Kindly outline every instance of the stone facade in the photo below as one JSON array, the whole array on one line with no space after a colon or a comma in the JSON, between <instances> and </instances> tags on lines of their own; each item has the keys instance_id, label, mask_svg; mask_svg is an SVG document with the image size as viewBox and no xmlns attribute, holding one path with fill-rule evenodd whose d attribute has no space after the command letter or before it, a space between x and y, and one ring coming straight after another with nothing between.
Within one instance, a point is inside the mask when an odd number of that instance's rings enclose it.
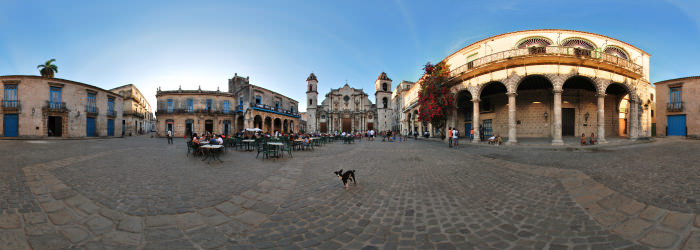
<instances>
[{"instance_id":1,"label":"stone facade","mask_svg":"<svg viewBox=\"0 0 700 250\"><path fill-rule=\"evenodd\" d=\"M633 139L651 136L652 119L649 107L653 105L654 88L649 82L649 54L633 46L606 36L585 32L565 30L531 30L508 33L488 38L469 45L444 59L450 67L451 79L448 83L457 100L446 125L450 127L457 127L463 136L468 134L468 129L474 127L476 137L482 132L488 135L501 135L510 143L517 143L517 137L551 137L553 145L563 144L561 136L579 136L583 133L595 133L600 143L606 142L605 136L621 136ZM409 127L423 131L426 126L417 121L419 81L403 94L403 112L410 122ZM431 133L446 133L428 128Z\"/></svg>"},{"instance_id":2,"label":"stone facade","mask_svg":"<svg viewBox=\"0 0 700 250\"><path fill-rule=\"evenodd\" d=\"M241 112L236 121L236 129L241 130L245 128L261 128L263 132L272 134L276 131L283 133L292 133L299 132L298 126L300 118L297 101L278 93L256 85L250 84L249 77L243 77L235 74L233 78L229 80L229 92L233 94L238 102L237 110Z\"/></svg>"},{"instance_id":3,"label":"stone facade","mask_svg":"<svg viewBox=\"0 0 700 250\"><path fill-rule=\"evenodd\" d=\"M83 83L63 79L21 75L0 76L0 82L3 86L0 90L0 96L3 96L2 109L2 115L0 115L0 136L5 137L15 137L28 138L77 138L90 136L109 137L122 135L122 129L119 123L122 119L123 97L119 95L97 87ZM53 89L53 99L50 97ZM113 103L110 108L109 102ZM89 99L91 104L87 104Z\"/></svg>"},{"instance_id":4,"label":"stone facade","mask_svg":"<svg viewBox=\"0 0 700 250\"><path fill-rule=\"evenodd\" d=\"M696 76L667 80L655 83L657 97L656 115L659 119L656 120L656 132L657 136L671 136L675 135L680 136L686 136L696 138L700 137L700 76ZM683 124L674 123L673 119L681 118L685 123L685 128L673 128L674 124L679 126ZM669 119L673 124L669 125ZM674 130L681 129L678 131L667 131Z\"/></svg>"},{"instance_id":5,"label":"stone facade","mask_svg":"<svg viewBox=\"0 0 700 250\"><path fill-rule=\"evenodd\" d=\"M132 84L129 84L109 90L124 97L124 121L122 125L125 127L125 135L134 135L147 133L155 129L155 118L151 107L138 88Z\"/></svg>"},{"instance_id":6,"label":"stone facade","mask_svg":"<svg viewBox=\"0 0 700 250\"><path fill-rule=\"evenodd\" d=\"M167 135L168 129L172 129L175 137L183 137L194 133L201 134L205 132L220 134L231 134L235 131L233 126L236 115L236 110L234 109L235 101L233 94L227 92L195 90L180 90L166 91L158 90L156 95L157 99L157 120L156 125L157 135L162 137ZM228 102L228 109L226 109L226 102Z\"/></svg>"},{"instance_id":7,"label":"stone facade","mask_svg":"<svg viewBox=\"0 0 700 250\"><path fill-rule=\"evenodd\" d=\"M335 131L343 131L348 132L365 131L372 129L379 131L386 131L392 129L392 121L394 120L391 93L391 79L387 77L386 73L382 72L375 82L375 99L378 104L373 104L366 93L361 89L355 89L346 84L341 88L333 89L327 94L322 102L318 104L317 97L317 87L318 81L316 76L312 73L307 79L307 95L308 103L306 115L307 128L309 132L314 132L329 133Z\"/></svg>"},{"instance_id":8,"label":"stone facade","mask_svg":"<svg viewBox=\"0 0 700 250\"><path fill-rule=\"evenodd\" d=\"M182 137L189 133L200 133L207 132L221 134L233 134L247 128L259 128L266 132L272 133L278 131L285 133L297 132L299 125L298 103L294 100L275 92L249 83L249 77L242 77L235 74L233 78L228 80L228 92L215 91L187 90L157 91L157 122L156 126L158 136L167 136L167 128L173 128L175 137ZM188 109L188 102L193 104ZM167 105L171 102L171 108Z\"/></svg>"},{"instance_id":9,"label":"stone facade","mask_svg":"<svg viewBox=\"0 0 700 250\"><path fill-rule=\"evenodd\" d=\"M411 88L415 83L408 81L402 81L397 86L392 93L393 117L392 131L399 131L402 133L408 133L413 131L409 123L408 113L403 112L404 108L405 109L403 100L405 96L404 96Z\"/></svg>"}]
</instances>

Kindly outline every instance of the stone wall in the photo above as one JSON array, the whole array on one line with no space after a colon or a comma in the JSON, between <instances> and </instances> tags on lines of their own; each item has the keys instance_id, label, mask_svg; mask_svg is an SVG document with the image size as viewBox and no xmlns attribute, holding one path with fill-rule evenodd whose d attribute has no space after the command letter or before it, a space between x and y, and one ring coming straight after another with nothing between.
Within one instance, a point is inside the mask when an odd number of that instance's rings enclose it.
<instances>
[{"instance_id":1,"label":"stone wall","mask_svg":"<svg viewBox=\"0 0 700 250\"><path fill-rule=\"evenodd\" d=\"M123 103L123 98L119 95L94 86L68 80L52 78L46 78L35 76L0 76L0 81L3 85L0 89L0 97L4 95L4 85L15 84L18 86L18 99L21 103L21 111L18 116L19 120L18 133L19 137L33 137L40 138L48 136L47 119L48 114L44 109L47 105L51 85L61 87L61 102L65 102L68 112L64 114L63 124L66 129L62 131L64 137L86 137L86 115L87 95L89 91L94 91L96 95L96 106L99 114L95 117L95 130L96 136L107 136L107 125L108 119L114 119L114 136L121 136L121 126ZM108 105L108 96L114 98L116 117L107 117ZM0 114L0 128L4 123ZM0 129L0 134L4 133L4 129Z\"/></svg>"}]
</instances>

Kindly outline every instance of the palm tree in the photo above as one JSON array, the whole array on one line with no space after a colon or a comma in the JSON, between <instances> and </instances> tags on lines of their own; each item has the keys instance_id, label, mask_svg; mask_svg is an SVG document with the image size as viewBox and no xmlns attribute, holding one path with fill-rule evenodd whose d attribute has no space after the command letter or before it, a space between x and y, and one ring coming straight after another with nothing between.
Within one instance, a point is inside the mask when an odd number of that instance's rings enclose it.
<instances>
[{"instance_id":1,"label":"palm tree","mask_svg":"<svg viewBox=\"0 0 700 250\"><path fill-rule=\"evenodd\" d=\"M56 65L51 63L56 62L56 59L50 59L52 60L48 60L45 64L41 64L37 66L37 69L40 69L41 76L44 77L52 78L54 77L54 73L58 73L58 69Z\"/></svg>"}]
</instances>

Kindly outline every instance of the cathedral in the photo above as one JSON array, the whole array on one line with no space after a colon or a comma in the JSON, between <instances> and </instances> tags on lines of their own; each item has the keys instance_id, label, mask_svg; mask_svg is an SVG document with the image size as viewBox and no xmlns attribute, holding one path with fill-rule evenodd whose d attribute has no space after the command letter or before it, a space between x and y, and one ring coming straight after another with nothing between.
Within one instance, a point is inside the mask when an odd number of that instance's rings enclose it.
<instances>
[{"instance_id":1,"label":"cathedral","mask_svg":"<svg viewBox=\"0 0 700 250\"><path fill-rule=\"evenodd\" d=\"M363 132L368 130L385 131L391 129L391 121L393 117L393 111L391 108L391 97L392 93L391 86L392 81L383 71L375 82L375 105L371 102L368 95L363 90L350 87L347 83L342 87L337 89L333 89L325 95L324 99L320 104L318 101L318 94L317 89L318 81L316 76L312 72L307 79L307 96L308 102L306 118L308 132L331 133L335 131L344 132Z\"/></svg>"}]
</instances>

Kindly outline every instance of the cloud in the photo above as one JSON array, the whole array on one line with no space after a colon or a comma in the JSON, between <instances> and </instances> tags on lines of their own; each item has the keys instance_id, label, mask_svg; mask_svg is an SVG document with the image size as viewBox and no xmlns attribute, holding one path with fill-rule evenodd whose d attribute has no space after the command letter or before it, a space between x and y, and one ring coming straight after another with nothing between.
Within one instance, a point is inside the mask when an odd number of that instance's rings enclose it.
<instances>
[{"instance_id":1,"label":"cloud","mask_svg":"<svg viewBox=\"0 0 700 250\"><path fill-rule=\"evenodd\" d=\"M696 24L696 28L700 31L700 12L696 11L700 8L700 2L696 1L688 1L670 0L666 0L668 3L676 7L680 10L688 17L693 20Z\"/></svg>"}]
</instances>

